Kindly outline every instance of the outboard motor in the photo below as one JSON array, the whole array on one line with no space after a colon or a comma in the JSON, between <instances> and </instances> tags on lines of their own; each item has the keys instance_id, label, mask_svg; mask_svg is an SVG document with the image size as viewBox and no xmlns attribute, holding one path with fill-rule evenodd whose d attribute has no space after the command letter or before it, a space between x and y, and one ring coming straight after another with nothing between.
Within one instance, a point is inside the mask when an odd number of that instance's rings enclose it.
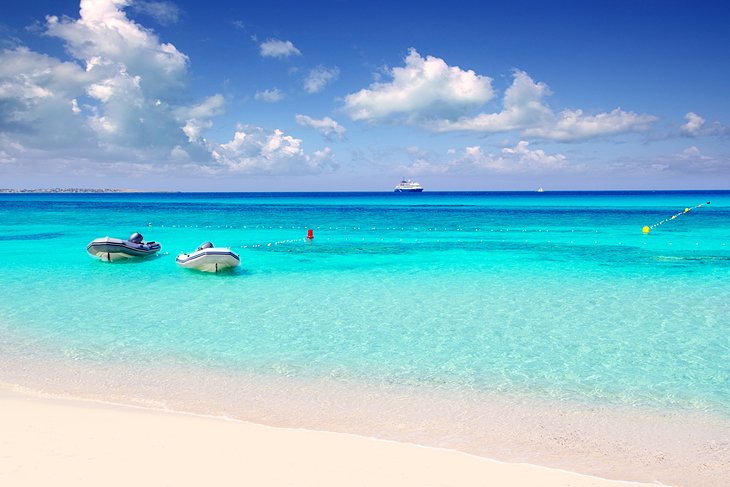
<instances>
[{"instance_id":1,"label":"outboard motor","mask_svg":"<svg viewBox=\"0 0 730 487\"><path fill-rule=\"evenodd\" d=\"M214 246L212 242L207 241L203 243L197 248L197 250L201 250L209 248L213 248Z\"/></svg>"},{"instance_id":2,"label":"outboard motor","mask_svg":"<svg viewBox=\"0 0 730 487\"><path fill-rule=\"evenodd\" d=\"M143 237L140 233L136 232L130 236L128 240L133 243L137 244L141 244L143 241Z\"/></svg>"}]
</instances>

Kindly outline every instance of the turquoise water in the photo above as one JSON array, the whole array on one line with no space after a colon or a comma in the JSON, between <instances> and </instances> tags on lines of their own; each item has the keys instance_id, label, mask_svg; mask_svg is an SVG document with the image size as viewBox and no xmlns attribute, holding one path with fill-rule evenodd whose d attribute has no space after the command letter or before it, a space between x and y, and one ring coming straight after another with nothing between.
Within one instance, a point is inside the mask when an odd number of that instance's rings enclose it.
<instances>
[{"instance_id":1,"label":"turquoise water","mask_svg":"<svg viewBox=\"0 0 730 487\"><path fill-rule=\"evenodd\" d=\"M4 258L0 282L0 360L12 367L13 355L42 364L48 353L88 366L129 364L308 380L334 378L452 390L486 391L598 404L621 404L730 413L730 192L603 193L237 194L0 194L0 249ZM139 262L105 263L89 258L84 247L97 236L127 237L136 230L163 245L161 255ZM205 240L239 251L243 265L234 271L213 276L176 267L176 253L192 250ZM640 229L707 200L712 202L644 233ZM308 228L315 230L312 242L305 238Z\"/></svg>"}]
</instances>

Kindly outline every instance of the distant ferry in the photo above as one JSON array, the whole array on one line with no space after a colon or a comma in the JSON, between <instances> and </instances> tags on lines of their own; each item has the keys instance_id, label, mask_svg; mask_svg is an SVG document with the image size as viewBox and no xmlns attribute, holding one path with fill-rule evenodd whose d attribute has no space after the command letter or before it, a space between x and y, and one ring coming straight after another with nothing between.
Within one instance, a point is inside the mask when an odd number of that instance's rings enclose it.
<instances>
[{"instance_id":1,"label":"distant ferry","mask_svg":"<svg viewBox=\"0 0 730 487\"><path fill-rule=\"evenodd\" d=\"M397 192L423 192L423 187L419 183L409 180L403 179L399 184L395 186L394 191Z\"/></svg>"}]
</instances>

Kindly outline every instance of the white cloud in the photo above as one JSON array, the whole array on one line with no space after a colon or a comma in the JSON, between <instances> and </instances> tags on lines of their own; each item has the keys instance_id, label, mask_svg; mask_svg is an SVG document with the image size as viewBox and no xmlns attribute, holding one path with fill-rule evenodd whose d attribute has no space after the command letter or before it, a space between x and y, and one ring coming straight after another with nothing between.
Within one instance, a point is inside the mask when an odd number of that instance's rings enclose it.
<instances>
[{"instance_id":1,"label":"white cloud","mask_svg":"<svg viewBox=\"0 0 730 487\"><path fill-rule=\"evenodd\" d=\"M711 158L707 156L702 155L701 151L695 146L692 146L685 149L679 153L673 156L675 159L682 160L699 160L704 161L711 160Z\"/></svg>"},{"instance_id":2,"label":"white cloud","mask_svg":"<svg viewBox=\"0 0 730 487\"><path fill-rule=\"evenodd\" d=\"M552 115L550 109L542 103L542 99L551 92L545 83L535 83L529 75L523 71L515 70L512 85L506 90L503 102L503 110L497 113L481 114L475 117L462 118L456 121L442 120L429 124L430 128L440 132L455 131L502 132L543 125Z\"/></svg>"},{"instance_id":3,"label":"white cloud","mask_svg":"<svg viewBox=\"0 0 730 487\"><path fill-rule=\"evenodd\" d=\"M329 83L337 79L340 72L338 67L331 68L327 68L323 66L318 66L310 71L304 81L304 87L306 92L311 94L319 92Z\"/></svg>"},{"instance_id":4,"label":"white cloud","mask_svg":"<svg viewBox=\"0 0 730 487\"><path fill-rule=\"evenodd\" d=\"M726 157L722 158L712 157L704 154L695 146L691 146L678 153L668 157L663 158L662 162L666 163L667 167L680 172L693 174L698 172L709 173L716 173L724 175L730 174L730 159Z\"/></svg>"},{"instance_id":5,"label":"white cloud","mask_svg":"<svg viewBox=\"0 0 730 487\"><path fill-rule=\"evenodd\" d=\"M467 116L468 111L478 108L493 97L491 78L448 66L443 60L429 56L425 59L412 49L405 61L405 66L392 69L389 74L394 79L388 83L374 83L368 88L346 96L344 109L352 119L373 122L397 122L420 125L435 132L464 132L493 133L517 131L524 137L536 137L566 142L647 130L657 120L655 116L624 111L618 108L608 112L586 114L580 109L566 109L556 114L543 100L552 93L545 83L535 81L524 71L514 70L512 85L505 91L501 111Z\"/></svg>"},{"instance_id":6,"label":"white cloud","mask_svg":"<svg viewBox=\"0 0 730 487\"><path fill-rule=\"evenodd\" d=\"M336 138L339 139L343 139L345 135L346 129L336 121L328 117L324 117L323 119L314 119L305 115L297 114L295 118L297 123L302 126L313 128L317 130L328 139Z\"/></svg>"},{"instance_id":7,"label":"white cloud","mask_svg":"<svg viewBox=\"0 0 730 487\"><path fill-rule=\"evenodd\" d=\"M121 0L81 0L79 19L48 16L45 35L62 40L68 53L74 58L73 62L60 63L57 59L28 51L3 52L2 61L10 60L12 72L2 73L0 83L18 86L27 73L34 73L34 85L49 91L52 103L34 106L26 104L21 111L24 118L45 118L45 127L35 127L47 131L48 139L60 143L67 136L76 147L85 142L109 153L114 153L113 146L157 147L184 142L183 121L176 118L170 102L160 106L157 102L177 98L187 84L187 57L170 44L162 43L153 32L128 19L123 10L128 2ZM17 134L27 143L34 136L33 146L40 147L47 143L31 131L18 130ZM48 117L50 109L62 116L69 112L74 115L74 121ZM58 68L50 72L42 70L44 65ZM53 108L56 102L63 110Z\"/></svg>"},{"instance_id":8,"label":"white cloud","mask_svg":"<svg viewBox=\"0 0 730 487\"><path fill-rule=\"evenodd\" d=\"M123 98L130 100L143 97L140 84L141 76L134 76L129 74L124 66L119 66L117 71L114 76L105 78L100 80L96 83L89 85L86 91L89 96L105 104L107 104L115 98Z\"/></svg>"},{"instance_id":9,"label":"white cloud","mask_svg":"<svg viewBox=\"0 0 730 487\"><path fill-rule=\"evenodd\" d=\"M169 43L162 43L154 33L127 18L122 8L127 5L127 0L82 0L80 4L80 19L75 19L47 16L47 35L63 39L67 49L76 59L83 60L91 72L99 70L98 76L114 76L119 70L120 64L130 75L141 77L146 92L162 96L167 90L183 88L186 81L188 58Z\"/></svg>"},{"instance_id":10,"label":"white cloud","mask_svg":"<svg viewBox=\"0 0 730 487\"><path fill-rule=\"evenodd\" d=\"M284 93L277 88L276 88L260 91L255 94L255 99L258 100L273 103L280 101L284 98Z\"/></svg>"},{"instance_id":11,"label":"white cloud","mask_svg":"<svg viewBox=\"0 0 730 487\"><path fill-rule=\"evenodd\" d=\"M282 131L277 129L268 133L260 127L251 127L239 126L232 140L226 143L210 147L214 160L227 170L243 173L288 174L315 174L330 171L337 167L330 149L326 148L309 155L302 149L302 140L286 135Z\"/></svg>"},{"instance_id":12,"label":"white cloud","mask_svg":"<svg viewBox=\"0 0 730 487\"><path fill-rule=\"evenodd\" d=\"M686 123L681 128L683 134L693 137L700 136L730 135L730 126L725 126L717 122L707 125L704 118L693 112L689 112L685 115Z\"/></svg>"},{"instance_id":13,"label":"white cloud","mask_svg":"<svg viewBox=\"0 0 730 487\"><path fill-rule=\"evenodd\" d=\"M189 142L194 143L201 141L203 131L211 128L213 124L212 121L208 120L188 119L182 129L189 141Z\"/></svg>"},{"instance_id":14,"label":"white cloud","mask_svg":"<svg viewBox=\"0 0 730 487\"><path fill-rule=\"evenodd\" d=\"M295 47L291 41L283 41L275 39L270 39L260 44L260 55L264 57L285 58L291 56L298 56L302 53Z\"/></svg>"},{"instance_id":15,"label":"white cloud","mask_svg":"<svg viewBox=\"0 0 730 487\"><path fill-rule=\"evenodd\" d=\"M568 158L562 154L547 154L542 149L530 150L528 141L521 140L516 146L503 148L500 154L496 155L484 153L480 146L467 147L461 156L453 161L458 165L464 165L483 170L506 173L542 173L568 168Z\"/></svg>"},{"instance_id":16,"label":"white cloud","mask_svg":"<svg viewBox=\"0 0 730 487\"><path fill-rule=\"evenodd\" d=\"M223 95L217 94L207 98L200 103L187 108L183 108L182 111L185 117L202 118L210 118L224 113L225 101Z\"/></svg>"},{"instance_id":17,"label":"white cloud","mask_svg":"<svg viewBox=\"0 0 730 487\"><path fill-rule=\"evenodd\" d=\"M246 127L247 141L239 146L233 141L220 145L205 138L205 132L213 126L213 119L225 112L226 99L217 93L196 103L187 103L188 58L171 44L161 42L154 32L127 18L124 10L130 3L126 0L81 0L79 19L48 16L45 35L61 40L72 60L64 62L24 47L0 51L0 136L2 159L6 166L25 167L28 174L42 170L54 174L108 177L115 174L164 174L185 167L187 172L217 174L233 171L274 173L289 166L299 173L321 172L336 167L330 149L306 153L302 141L276 130L270 131L257 127Z\"/></svg>"},{"instance_id":18,"label":"white cloud","mask_svg":"<svg viewBox=\"0 0 730 487\"><path fill-rule=\"evenodd\" d=\"M353 120L377 122L399 119L409 122L416 122L436 118L450 118L459 116L479 106L492 98L491 78L478 75L473 71L447 65L442 59L431 56L421 57L415 49L411 49L405 60L405 66L393 68L389 74L393 80L388 83L378 82L371 84L369 88L347 95L345 99L345 110Z\"/></svg>"},{"instance_id":19,"label":"white cloud","mask_svg":"<svg viewBox=\"0 0 730 487\"><path fill-rule=\"evenodd\" d=\"M181 15L181 11L178 6L171 2L167 1L151 1L135 0L129 5L133 12L143 14L153 18L162 25L166 26L175 24L179 22Z\"/></svg>"},{"instance_id":20,"label":"white cloud","mask_svg":"<svg viewBox=\"0 0 730 487\"><path fill-rule=\"evenodd\" d=\"M191 157L189 153L182 147L178 145L174 147L170 150L170 160L174 162L180 163L182 162L187 163L191 162Z\"/></svg>"},{"instance_id":21,"label":"white cloud","mask_svg":"<svg viewBox=\"0 0 730 487\"><path fill-rule=\"evenodd\" d=\"M547 85L543 83L536 83L526 72L515 70L512 84L505 92L502 111L495 113L483 113L473 117L465 117L455 121L442 120L431 123L427 127L439 132L466 131L488 133L519 131L524 136L536 137L560 141L576 141L615 134L647 130L658 118L650 115L641 115L619 109L592 115L585 114L581 109L573 110L564 110L556 115L542 100L551 93Z\"/></svg>"},{"instance_id":22,"label":"white cloud","mask_svg":"<svg viewBox=\"0 0 730 487\"><path fill-rule=\"evenodd\" d=\"M529 142L522 140L513 147L506 147L496 154L485 152L481 146L470 146L460 150L452 149L446 151L449 157L446 162L434 162L422 151L412 148L408 151L412 159L411 164L399 168L403 173L411 175L427 174L544 174L556 172L579 171L584 168L580 165L572 164L564 154L549 154L541 149L530 149Z\"/></svg>"},{"instance_id":23,"label":"white cloud","mask_svg":"<svg viewBox=\"0 0 730 487\"><path fill-rule=\"evenodd\" d=\"M203 133L213 126L212 118L223 113L225 108L225 100L222 95L217 94L207 98L200 103L192 106L185 106L179 107L174 110L176 120L185 120L182 130L190 143L193 144L204 143ZM159 106L162 104L157 100L154 105ZM181 147L177 144L175 148ZM179 154L179 151L175 153Z\"/></svg>"},{"instance_id":24,"label":"white cloud","mask_svg":"<svg viewBox=\"0 0 730 487\"><path fill-rule=\"evenodd\" d=\"M582 110L565 110L556 115L547 123L542 126L523 129L523 135L545 138L560 141L576 141L623 133L646 131L657 120L656 116L626 112L618 108L610 112L599 113L595 115L585 115Z\"/></svg>"},{"instance_id":25,"label":"white cloud","mask_svg":"<svg viewBox=\"0 0 730 487\"><path fill-rule=\"evenodd\" d=\"M687 123L682 126L682 131L689 135L697 135L700 131L705 123L705 119L698 115L693 112L688 112L685 116Z\"/></svg>"},{"instance_id":26,"label":"white cloud","mask_svg":"<svg viewBox=\"0 0 730 487\"><path fill-rule=\"evenodd\" d=\"M86 142L93 135L91 131L75 113L73 100L85 95L85 89L95 80L75 63L66 62L22 48L0 51L0 133L13 134L20 143L50 148L65 144L78 144Z\"/></svg>"}]
</instances>

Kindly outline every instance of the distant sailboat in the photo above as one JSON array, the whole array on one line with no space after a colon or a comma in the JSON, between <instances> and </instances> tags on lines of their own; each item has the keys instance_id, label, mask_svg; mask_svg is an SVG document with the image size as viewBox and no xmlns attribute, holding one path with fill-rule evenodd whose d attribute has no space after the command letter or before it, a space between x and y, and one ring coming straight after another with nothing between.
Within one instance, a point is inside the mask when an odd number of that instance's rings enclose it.
<instances>
[{"instance_id":1,"label":"distant sailboat","mask_svg":"<svg viewBox=\"0 0 730 487\"><path fill-rule=\"evenodd\" d=\"M537 189L537 192L541 193L545 191L542 189L544 188L540 187Z\"/></svg>"}]
</instances>

